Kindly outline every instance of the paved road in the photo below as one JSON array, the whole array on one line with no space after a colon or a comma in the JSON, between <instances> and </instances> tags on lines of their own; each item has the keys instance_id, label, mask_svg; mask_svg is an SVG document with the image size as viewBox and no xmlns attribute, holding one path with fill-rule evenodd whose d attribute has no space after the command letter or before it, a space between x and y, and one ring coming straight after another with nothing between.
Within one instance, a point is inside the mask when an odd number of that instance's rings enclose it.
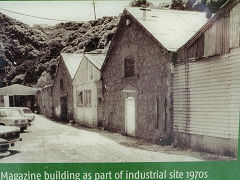
<instances>
[{"instance_id":1,"label":"paved road","mask_svg":"<svg viewBox=\"0 0 240 180\"><path fill-rule=\"evenodd\" d=\"M52 121L42 116L37 116L34 123L25 133L21 134L23 141L21 142L17 142L13 148L8 152L0 155L0 163L21 163L68 162L152 162L175 161L198 161L199 159L187 155L179 154L181 155L170 154L163 152L158 152L159 146L155 145L151 145L142 141L132 138L120 135L116 133L112 133L104 131L85 128L78 128L70 126L71 125L62 124Z\"/></svg>"}]
</instances>

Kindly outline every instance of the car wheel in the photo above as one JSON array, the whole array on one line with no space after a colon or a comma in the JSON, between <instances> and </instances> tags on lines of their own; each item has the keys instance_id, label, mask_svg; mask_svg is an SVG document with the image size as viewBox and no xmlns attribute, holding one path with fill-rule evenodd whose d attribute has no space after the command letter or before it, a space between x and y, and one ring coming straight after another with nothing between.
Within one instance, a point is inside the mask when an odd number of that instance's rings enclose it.
<instances>
[{"instance_id":1,"label":"car wheel","mask_svg":"<svg viewBox=\"0 0 240 180\"><path fill-rule=\"evenodd\" d=\"M21 133L24 132L24 128L20 128L20 131Z\"/></svg>"}]
</instances>

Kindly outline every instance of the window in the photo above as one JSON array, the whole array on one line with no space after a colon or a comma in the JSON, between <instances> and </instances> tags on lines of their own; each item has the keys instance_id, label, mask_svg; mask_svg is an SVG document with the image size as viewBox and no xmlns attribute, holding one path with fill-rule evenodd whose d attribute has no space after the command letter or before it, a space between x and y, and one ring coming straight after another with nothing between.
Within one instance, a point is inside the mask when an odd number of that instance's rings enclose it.
<instances>
[{"instance_id":1,"label":"window","mask_svg":"<svg viewBox=\"0 0 240 180\"><path fill-rule=\"evenodd\" d=\"M89 69L90 69L90 80L93 80L93 67L91 65Z\"/></svg>"},{"instance_id":2,"label":"window","mask_svg":"<svg viewBox=\"0 0 240 180\"><path fill-rule=\"evenodd\" d=\"M135 63L133 58L132 57L128 57L124 59L124 71L125 77L135 76L134 75L134 69Z\"/></svg>"},{"instance_id":3,"label":"window","mask_svg":"<svg viewBox=\"0 0 240 180\"><path fill-rule=\"evenodd\" d=\"M98 97L98 104L101 105L102 103L102 98L100 97Z\"/></svg>"},{"instance_id":4,"label":"window","mask_svg":"<svg viewBox=\"0 0 240 180\"><path fill-rule=\"evenodd\" d=\"M62 93L64 90L64 86L63 81L64 80L60 79L60 89Z\"/></svg>"},{"instance_id":5,"label":"window","mask_svg":"<svg viewBox=\"0 0 240 180\"><path fill-rule=\"evenodd\" d=\"M83 105L83 92L81 91L79 92L77 92L77 106L79 106Z\"/></svg>"},{"instance_id":6,"label":"window","mask_svg":"<svg viewBox=\"0 0 240 180\"><path fill-rule=\"evenodd\" d=\"M91 105L91 90L84 90L84 105Z\"/></svg>"},{"instance_id":7,"label":"window","mask_svg":"<svg viewBox=\"0 0 240 180\"><path fill-rule=\"evenodd\" d=\"M126 26L130 26L131 24L131 20L130 19L126 19Z\"/></svg>"}]
</instances>

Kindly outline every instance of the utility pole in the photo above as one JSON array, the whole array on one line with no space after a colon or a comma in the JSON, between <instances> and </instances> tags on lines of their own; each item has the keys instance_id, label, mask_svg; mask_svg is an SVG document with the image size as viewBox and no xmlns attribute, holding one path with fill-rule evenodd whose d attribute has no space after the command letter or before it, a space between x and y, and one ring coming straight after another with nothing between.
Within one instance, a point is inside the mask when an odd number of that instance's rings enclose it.
<instances>
[{"instance_id":1,"label":"utility pole","mask_svg":"<svg viewBox=\"0 0 240 180\"><path fill-rule=\"evenodd\" d=\"M96 14L95 5L95 1L93 0L94 13L95 19L96 21Z\"/></svg>"}]
</instances>

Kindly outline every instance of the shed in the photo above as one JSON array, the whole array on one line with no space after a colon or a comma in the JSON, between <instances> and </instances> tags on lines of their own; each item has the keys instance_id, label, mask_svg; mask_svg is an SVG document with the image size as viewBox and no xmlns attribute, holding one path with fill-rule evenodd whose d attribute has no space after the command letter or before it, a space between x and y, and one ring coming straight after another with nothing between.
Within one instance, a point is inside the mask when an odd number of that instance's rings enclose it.
<instances>
[{"instance_id":1,"label":"shed","mask_svg":"<svg viewBox=\"0 0 240 180\"><path fill-rule=\"evenodd\" d=\"M0 89L0 106L9 107L19 106L20 107L28 107L32 110L36 110L34 109L36 105L35 102L35 96L37 95L38 89L36 88L31 87L18 84L15 84L13 85L1 88Z\"/></svg>"},{"instance_id":2,"label":"shed","mask_svg":"<svg viewBox=\"0 0 240 180\"><path fill-rule=\"evenodd\" d=\"M231 0L226 2L214 16L186 43L178 50L178 54L177 63L174 68L174 145L179 146L191 147L196 150L211 152L231 156L237 156L238 149L240 102L240 98L239 94L240 88L240 46L240 5L239 0Z\"/></svg>"},{"instance_id":3,"label":"shed","mask_svg":"<svg viewBox=\"0 0 240 180\"><path fill-rule=\"evenodd\" d=\"M172 144L172 125L173 121L172 112L172 95L171 62L174 52L189 40L202 26L207 20L204 13L173 10L147 9L140 8L126 8L121 18L115 34L108 50L106 59L102 68L102 72L104 105L104 119L103 124L104 128L132 136L148 139L163 144Z\"/></svg>"},{"instance_id":4,"label":"shed","mask_svg":"<svg viewBox=\"0 0 240 180\"><path fill-rule=\"evenodd\" d=\"M102 87L101 74L100 70L105 60L106 54L96 53L85 53L73 80L73 93L74 115L74 119L76 123L86 126L93 127L98 127L102 126L103 113L102 94Z\"/></svg>"},{"instance_id":5,"label":"shed","mask_svg":"<svg viewBox=\"0 0 240 180\"><path fill-rule=\"evenodd\" d=\"M69 53L61 53L61 55L57 70L54 81L52 92L52 96L53 116L57 119L67 122L72 119L73 119L73 86L72 82L75 75L83 57L83 55L81 54Z\"/></svg>"}]
</instances>

